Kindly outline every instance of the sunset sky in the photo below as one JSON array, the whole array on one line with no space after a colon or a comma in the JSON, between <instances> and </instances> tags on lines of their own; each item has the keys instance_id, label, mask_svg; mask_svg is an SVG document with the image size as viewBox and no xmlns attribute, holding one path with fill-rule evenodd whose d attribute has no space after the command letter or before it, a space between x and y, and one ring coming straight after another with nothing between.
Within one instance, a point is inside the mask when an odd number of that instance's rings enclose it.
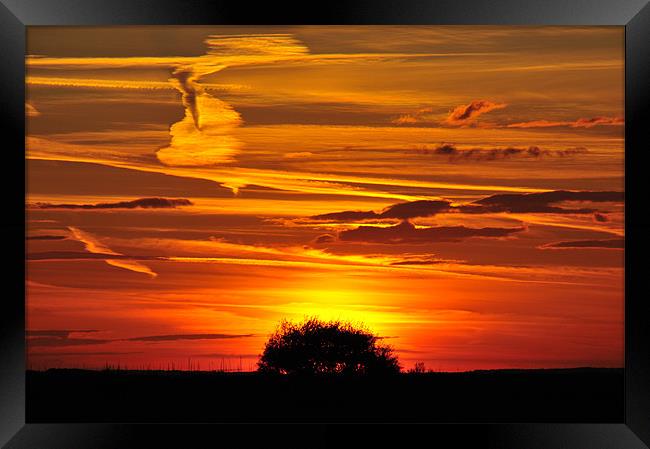
<instances>
[{"instance_id":1,"label":"sunset sky","mask_svg":"<svg viewBox=\"0 0 650 449\"><path fill-rule=\"evenodd\" d=\"M29 27L28 32L26 123L27 191L27 335L29 368L126 366L134 368L253 369L267 338L280 320L316 316L361 322L395 348L404 369L419 361L436 370L597 366L623 367L624 243L624 29L620 27L353 26L257 27Z\"/></svg>"}]
</instances>

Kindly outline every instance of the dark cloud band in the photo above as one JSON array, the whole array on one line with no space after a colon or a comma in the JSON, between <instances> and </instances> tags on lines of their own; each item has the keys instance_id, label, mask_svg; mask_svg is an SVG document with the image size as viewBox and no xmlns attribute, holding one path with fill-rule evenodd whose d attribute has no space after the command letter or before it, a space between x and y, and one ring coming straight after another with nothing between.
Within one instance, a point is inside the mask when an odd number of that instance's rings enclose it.
<instances>
[{"instance_id":1,"label":"dark cloud band","mask_svg":"<svg viewBox=\"0 0 650 449\"><path fill-rule=\"evenodd\" d=\"M520 213L547 213L592 214L598 212L592 208L580 208L576 209L566 208L555 205L557 203L572 201L577 202L624 202L624 192L608 191L568 191L560 190L538 193L516 194L497 194L477 201L469 205L459 207L460 211L467 213L501 212Z\"/></svg>"},{"instance_id":2,"label":"dark cloud band","mask_svg":"<svg viewBox=\"0 0 650 449\"><path fill-rule=\"evenodd\" d=\"M130 201L126 201L110 203L86 204L64 204L42 203L37 203L31 206L40 209L87 209L91 210L100 209L134 209L138 208L153 209L158 209L175 208L181 206L190 206L194 204L188 199L174 199L153 197L151 198L142 198Z\"/></svg>"},{"instance_id":3,"label":"dark cloud band","mask_svg":"<svg viewBox=\"0 0 650 449\"><path fill-rule=\"evenodd\" d=\"M174 334L172 335L159 335L140 337L127 338L126 341L156 342L161 341L193 340L203 340L228 339L252 337L255 334Z\"/></svg>"},{"instance_id":4,"label":"dark cloud band","mask_svg":"<svg viewBox=\"0 0 650 449\"><path fill-rule=\"evenodd\" d=\"M176 341L183 340L207 340L230 339L251 337L255 334L226 334L220 333L198 334L181 334L159 335L127 338L125 339L106 339L72 338L69 336L73 333L89 333L100 332L97 330L34 330L27 331L28 345L32 347L38 346L57 347L75 346L104 344L119 341L142 342Z\"/></svg>"},{"instance_id":5,"label":"dark cloud band","mask_svg":"<svg viewBox=\"0 0 650 449\"><path fill-rule=\"evenodd\" d=\"M67 236L59 235L32 235L30 236L26 236L26 240L63 240L67 238Z\"/></svg>"},{"instance_id":6,"label":"dark cloud band","mask_svg":"<svg viewBox=\"0 0 650 449\"><path fill-rule=\"evenodd\" d=\"M423 149L418 151L423 154L430 154L436 156L446 156L451 162L472 161L492 161L519 157L523 158L538 159L546 157L565 157L587 153L587 149L583 147L578 147L568 148L561 150L555 150L543 149L538 146L520 147L488 148L481 148L459 149L456 145L452 144L444 143L432 149Z\"/></svg>"},{"instance_id":7,"label":"dark cloud band","mask_svg":"<svg viewBox=\"0 0 650 449\"><path fill-rule=\"evenodd\" d=\"M408 221L404 221L397 225L389 227L361 226L355 229L342 231L337 235L340 241L389 244L408 243L454 242L473 237L485 237L494 238L507 237L515 233L524 231L526 227L506 228L485 227L481 228L470 228L463 226L449 226L425 228L418 228Z\"/></svg>"},{"instance_id":8,"label":"dark cloud band","mask_svg":"<svg viewBox=\"0 0 650 449\"><path fill-rule=\"evenodd\" d=\"M425 217L434 215L441 212L449 210L451 203L443 200L419 200L414 202L399 203L388 207L379 213L372 211L347 211L324 214L310 217L313 221L358 221L370 219L405 219L417 217Z\"/></svg>"},{"instance_id":9,"label":"dark cloud band","mask_svg":"<svg viewBox=\"0 0 650 449\"><path fill-rule=\"evenodd\" d=\"M69 329L60 329L58 330L26 330L26 337L47 337L64 338L68 338L70 334L75 333L96 333L101 331L94 329L71 330Z\"/></svg>"},{"instance_id":10,"label":"dark cloud band","mask_svg":"<svg viewBox=\"0 0 650 449\"><path fill-rule=\"evenodd\" d=\"M474 214L491 213L548 213L571 214L594 214L594 219L600 222L607 221L607 216L592 208L566 208L555 204L568 201L583 202L624 202L624 192L608 191L568 191L560 190L537 193L498 194L490 196L471 203L458 206L452 206L451 202L444 200L422 200L394 204L380 212L370 211L346 211L323 214L309 217L308 221L319 223L332 223L349 221L354 222L362 222L366 220L395 219L406 220L419 217L427 217L442 213L458 212Z\"/></svg>"}]
</instances>

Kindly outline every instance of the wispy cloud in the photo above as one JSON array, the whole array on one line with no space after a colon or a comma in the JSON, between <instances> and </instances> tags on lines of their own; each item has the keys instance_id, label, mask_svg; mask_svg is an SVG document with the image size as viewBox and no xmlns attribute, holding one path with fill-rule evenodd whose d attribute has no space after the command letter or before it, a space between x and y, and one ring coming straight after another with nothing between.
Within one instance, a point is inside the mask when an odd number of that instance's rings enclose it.
<instances>
[{"instance_id":1,"label":"wispy cloud","mask_svg":"<svg viewBox=\"0 0 650 449\"><path fill-rule=\"evenodd\" d=\"M67 236L59 235L27 235L25 240L63 240L67 238Z\"/></svg>"},{"instance_id":2,"label":"wispy cloud","mask_svg":"<svg viewBox=\"0 0 650 449\"><path fill-rule=\"evenodd\" d=\"M550 243L539 247L542 249L624 249L625 245L625 238L617 238L615 239L583 240L563 241Z\"/></svg>"},{"instance_id":3,"label":"wispy cloud","mask_svg":"<svg viewBox=\"0 0 650 449\"><path fill-rule=\"evenodd\" d=\"M284 154L284 158L291 159L297 159L308 158L314 156L314 154L310 152L289 152L291 153L286 153Z\"/></svg>"},{"instance_id":4,"label":"wispy cloud","mask_svg":"<svg viewBox=\"0 0 650 449\"><path fill-rule=\"evenodd\" d=\"M307 193L343 195L361 197L388 198L405 201L425 199L425 195L419 196L384 190L385 186L412 187L431 189L509 192L534 192L547 190L534 187L437 181L431 181L416 179L400 179L396 177L383 177L282 170L252 168L246 167L175 167L149 164L144 162L100 155L85 155L81 145L61 144L45 139L27 136L27 156L32 159L95 163L120 168L184 177L209 180L229 188L235 192L239 189L251 185L263 186L288 191Z\"/></svg>"},{"instance_id":5,"label":"wispy cloud","mask_svg":"<svg viewBox=\"0 0 650 449\"><path fill-rule=\"evenodd\" d=\"M432 255L404 255L403 259L392 263L391 265L398 266L421 265L428 265L451 264L460 264L465 262L461 260L453 260L440 258Z\"/></svg>"},{"instance_id":6,"label":"wispy cloud","mask_svg":"<svg viewBox=\"0 0 650 449\"><path fill-rule=\"evenodd\" d=\"M475 100L468 104L457 106L445 117L441 119L440 114L436 114L433 108L422 108L410 113L401 115L390 122L397 125L425 125L454 127L477 126L476 119L481 115L493 110L502 109L509 105L502 103L497 103L487 100ZM623 117L598 116L589 118L580 118L573 120L549 120L543 119L510 123L481 123L480 126L486 128L517 128L521 129L538 128L554 128L558 127L573 128L581 128L585 129L603 126L624 126L625 122Z\"/></svg>"},{"instance_id":7,"label":"wispy cloud","mask_svg":"<svg viewBox=\"0 0 650 449\"><path fill-rule=\"evenodd\" d=\"M117 79L70 78L52 77L34 76L28 75L25 82L29 85L42 86L84 88L123 89L146 90L174 90L178 89L172 83L165 81L139 80ZM228 83L224 84L204 83L202 85L203 89L228 92L247 90L249 87L245 85Z\"/></svg>"},{"instance_id":8,"label":"wispy cloud","mask_svg":"<svg viewBox=\"0 0 650 449\"><path fill-rule=\"evenodd\" d=\"M440 117L432 107L421 108L413 112L399 116L391 121L394 125L403 125L428 124L439 126L449 126L454 127L465 126L473 123L479 116L494 110L506 108L508 104L494 102L489 100L482 99L478 100L474 100L467 104L460 105L455 107L444 117Z\"/></svg>"},{"instance_id":9,"label":"wispy cloud","mask_svg":"<svg viewBox=\"0 0 650 449\"><path fill-rule=\"evenodd\" d=\"M172 124L169 129L170 143L156 151L159 161L167 166L186 167L212 166L232 161L242 148L242 143L233 133L243 123L240 114L228 103L211 95L210 90L223 89L223 86L201 83L202 79L230 67L258 65L282 62L287 63L331 64L352 61L372 61L401 60L408 58L437 58L484 55L481 53L337 53L311 54L308 48L292 34L254 34L234 35L212 35L203 41L207 47L205 55L189 57L91 57L87 58L73 57L65 58L30 56L26 59L27 66L36 68L85 70L102 69L162 68L170 70L171 76L168 83L157 81L88 79L66 79L59 77L29 77L27 82L34 85L73 87L144 89L165 89L174 88L180 92L185 114L181 120ZM225 90L233 90L233 86L228 85ZM233 190L236 194L238 187L234 186ZM486 104L480 108L491 107Z\"/></svg>"},{"instance_id":10,"label":"wispy cloud","mask_svg":"<svg viewBox=\"0 0 650 449\"><path fill-rule=\"evenodd\" d=\"M121 261L164 260L164 258L152 256L137 256L131 255L127 256L119 254L95 253L76 251L45 251L43 252L34 252L26 254L26 259L34 261L61 260L88 260Z\"/></svg>"},{"instance_id":11,"label":"wispy cloud","mask_svg":"<svg viewBox=\"0 0 650 449\"><path fill-rule=\"evenodd\" d=\"M96 254L102 254L112 256L123 256L123 255L112 250L103 244L94 236L75 227L68 227L74 238L83 243L88 252ZM148 267L136 261L128 259L119 259L105 258L105 262L110 265L132 271L147 274L152 277L156 277L158 275Z\"/></svg>"},{"instance_id":12,"label":"wispy cloud","mask_svg":"<svg viewBox=\"0 0 650 449\"><path fill-rule=\"evenodd\" d=\"M93 338L80 338L71 335L80 334L90 334L100 332L99 330L91 329L46 329L44 330L27 330L26 333L28 347L55 347L78 346L104 344L110 342L110 340Z\"/></svg>"},{"instance_id":13,"label":"wispy cloud","mask_svg":"<svg viewBox=\"0 0 650 449\"><path fill-rule=\"evenodd\" d=\"M59 58L27 58L27 64L31 66L59 67L63 66L92 67L132 67L161 66L171 69L170 84L133 81L125 81L124 86L134 88L161 89L171 85L180 92L185 112L183 119L171 125L169 133L171 138L170 144L155 153L162 164L173 166L208 166L231 161L242 145L231 133L242 123L240 114L227 103L212 96L200 82L201 78L234 65L242 65L267 63L288 58L299 58L308 54L307 48L289 34L253 34L249 35L212 35L204 41L208 48L205 55L197 57ZM62 86L72 84L85 86L114 88L117 84L109 81L88 80L73 82L59 81ZM59 80L46 80L41 78L32 81L55 85Z\"/></svg>"},{"instance_id":14,"label":"wispy cloud","mask_svg":"<svg viewBox=\"0 0 650 449\"><path fill-rule=\"evenodd\" d=\"M506 108L507 104L503 103L498 103L488 100L475 100L467 104L458 106L451 111L444 122L449 125L458 126L466 125L474 121L477 117L493 110Z\"/></svg>"},{"instance_id":15,"label":"wispy cloud","mask_svg":"<svg viewBox=\"0 0 650 449\"><path fill-rule=\"evenodd\" d=\"M111 356L122 355L143 354L143 351L90 351L68 352L64 351L48 352L39 352L29 351L29 357L75 357L98 356Z\"/></svg>"},{"instance_id":16,"label":"wispy cloud","mask_svg":"<svg viewBox=\"0 0 650 449\"><path fill-rule=\"evenodd\" d=\"M65 204L43 203L34 203L31 207L39 209L87 209L91 210L98 209L134 209L138 208L151 209L158 209L175 208L179 206L189 206L193 204L189 199L176 199L152 197L150 198L142 198L134 200L109 203L85 204Z\"/></svg>"},{"instance_id":17,"label":"wispy cloud","mask_svg":"<svg viewBox=\"0 0 650 449\"><path fill-rule=\"evenodd\" d=\"M493 161L519 157L523 158L538 159L545 157L565 157L588 153L587 149L583 147L574 147L561 150L555 150L543 149L538 146L521 147L489 148L476 148L460 149L455 144L443 143L432 149L426 149L418 150L419 153L447 157L451 162L460 161Z\"/></svg>"},{"instance_id":18,"label":"wispy cloud","mask_svg":"<svg viewBox=\"0 0 650 449\"><path fill-rule=\"evenodd\" d=\"M101 331L94 329L62 329L50 330L47 329L43 330L26 330L26 337L46 337L69 338L70 334L77 333L87 334L88 333L96 333Z\"/></svg>"},{"instance_id":19,"label":"wispy cloud","mask_svg":"<svg viewBox=\"0 0 650 449\"><path fill-rule=\"evenodd\" d=\"M32 104L27 102L25 105L26 116L29 117L36 117L41 115L41 114Z\"/></svg>"},{"instance_id":20,"label":"wispy cloud","mask_svg":"<svg viewBox=\"0 0 650 449\"><path fill-rule=\"evenodd\" d=\"M426 122L434 122L436 121L435 117L431 115L433 112L433 108L421 108L411 113L402 115L392 120L391 119L391 123L398 125L412 125L421 123Z\"/></svg>"},{"instance_id":21,"label":"wispy cloud","mask_svg":"<svg viewBox=\"0 0 650 449\"><path fill-rule=\"evenodd\" d=\"M82 346L87 345L96 345L110 343L111 340L102 339L80 338L74 338L42 337L29 338L27 342L28 347L35 347L37 346L50 347Z\"/></svg>"},{"instance_id":22,"label":"wispy cloud","mask_svg":"<svg viewBox=\"0 0 650 449\"><path fill-rule=\"evenodd\" d=\"M559 127L582 128L591 128L599 126L624 126L625 122L622 117L602 117L586 118L582 118L572 121L558 121L540 120L512 123L504 126L508 128L542 128Z\"/></svg>"},{"instance_id":23,"label":"wispy cloud","mask_svg":"<svg viewBox=\"0 0 650 449\"><path fill-rule=\"evenodd\" d=\"M255 334L222 334L217 333L213 334L183 334L161 335L148 336L127 338L126 341L154 342L167 341L190 340L209 340L230 339L251 337Z\"/></svg>"},{"instance_id":24,"label":"wispy cloud","mask_svg":"<svg viewBox=\"0 0 650 449\"><path fill-rule=\"evenodd\" d=\"M73 346L96 345L122 341L137 342L156 342L190 340L210 340L233 339L251 337L255 334L230 334L216 333L194 334L178 334L158 335L124 338L112 339L78 338L69 336L72 334L79 333L92 333L100 331L94 330L32 330L27 332L28 342L29 347L45 346L43 347L62 347Z\"/></svg>"}]
</instances>

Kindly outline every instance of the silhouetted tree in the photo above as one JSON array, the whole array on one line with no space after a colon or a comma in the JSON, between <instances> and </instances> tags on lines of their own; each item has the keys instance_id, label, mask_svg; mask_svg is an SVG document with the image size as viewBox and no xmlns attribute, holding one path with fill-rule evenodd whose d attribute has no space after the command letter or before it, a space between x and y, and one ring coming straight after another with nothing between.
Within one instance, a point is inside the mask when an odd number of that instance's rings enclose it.
<instances>
[{"instance_id":1,"label":"silhouetted tree","mask_svg":"<svg viewBox=\"0 0 650 449\"><path fill-rule=\"evenodd\" d=\"M268 340L258 363L258 371L285 374L313 375L321 374L364 375L383 375L399 373L400 368L397 356L393 354L391 347L377 343L382 338L373 334L361 326L354 326L350 323L339 321L322 321L316 318L308 318L296 324L286 320L281 321L278 327Z\"/></svg>"},{"instance_id":2,"label":"silhouetted tree","mask_svg":"<svg viewBox=\"0 0 650 449\"><path fill-rule=\"evenodd\" d=\"M426 372L425 362L416 362L413 368L408 371L410 373L414 373L421 374Z\"/></svg>"}]
</instances>

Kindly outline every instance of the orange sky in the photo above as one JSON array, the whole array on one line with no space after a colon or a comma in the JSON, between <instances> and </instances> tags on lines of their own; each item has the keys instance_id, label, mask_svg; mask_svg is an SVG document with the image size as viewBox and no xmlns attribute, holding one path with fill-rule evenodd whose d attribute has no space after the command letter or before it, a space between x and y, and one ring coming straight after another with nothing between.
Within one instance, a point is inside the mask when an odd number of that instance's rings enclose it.
<instances>
[{"instance_id":1,"label":"orange sky","mask_svg":"<svg viewBox=\"0 0 650 449\"><path fill-rule=\"evenodd\" d=\"M252 369L277 321L314 315L363 322L395 348L405 369L420 361L435 370L596 366L623 367L623 182L624 176L623 27L308 26L304 27L32 27L28 29L27 84L27 301L28 359L30 368L126 366L136 368Z\"/></svg>"}]
</instances>

